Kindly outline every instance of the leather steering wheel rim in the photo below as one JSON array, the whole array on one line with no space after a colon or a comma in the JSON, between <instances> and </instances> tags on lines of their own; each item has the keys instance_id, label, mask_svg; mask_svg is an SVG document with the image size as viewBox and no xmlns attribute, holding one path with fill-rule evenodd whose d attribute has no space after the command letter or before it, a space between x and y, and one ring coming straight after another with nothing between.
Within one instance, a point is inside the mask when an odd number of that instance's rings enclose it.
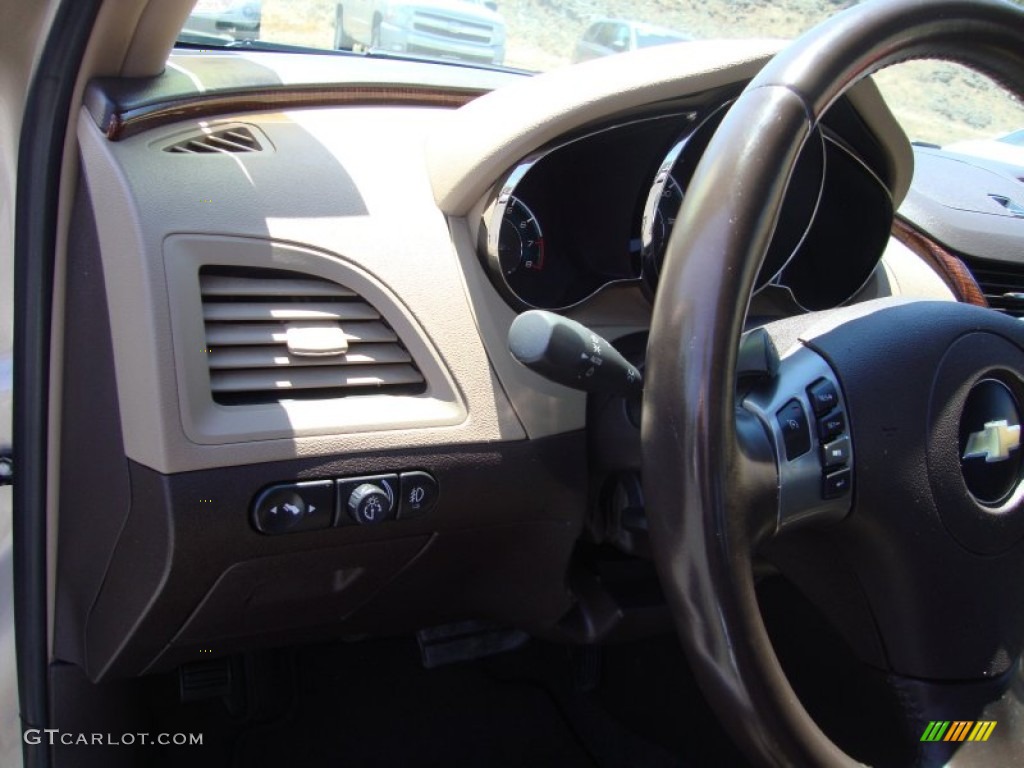
<instances>
[{"instance_id":1,"label":"leather steering wheel rim","mask_svg":"<svg viewBox=\"0 0 1024 768\"><path fill-rule=\"evenodd\" d=\"M912 58L939 58L961 63L988 75L1017 94L1024 93L1024 12L1000 0L875 0L847 10L809 32L773 59L743 92L719 127L692 179L670 240L655 300L647 358L642 431L645 493L655 559L684 649L704 694L724 725L751 758L764 765L852 765L856 763L819 729L795 695L774 653L756 602L752 564L753 547L776 515L777 498L764 492L775 466L767 442L740 437L756 433L737 410L734 390L738 343L757 272L767 248L799 150L830 106L855 83L884 67Z\"/></svg>"}]
</instances>

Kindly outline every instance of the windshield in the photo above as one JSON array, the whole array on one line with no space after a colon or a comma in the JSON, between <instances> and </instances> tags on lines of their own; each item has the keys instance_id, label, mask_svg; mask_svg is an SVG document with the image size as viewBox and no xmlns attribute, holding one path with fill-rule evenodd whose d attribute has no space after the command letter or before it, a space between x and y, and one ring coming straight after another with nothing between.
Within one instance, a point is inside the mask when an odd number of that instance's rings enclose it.
<instances>
[{"instance_id":1,"label":"windshield","mask_svg":"<svg viewBox=\"0 0 1024 768\"><path fill-rule=\"evenodd\" d=\"M179 37L179 43L196 47L254 47L293 46L527 70L535 73L602 56L617 55L634 49L692 39L753 38L792 38L858 0L709 0L665 3L652 0L340 0L198 0ZM938 62L910 62L880 73L875 80L912 140L941 146L965 139L993 140L1018 132L1002 140L1019 144L1024 118L1022 106L988 79L957 66Z\"/></svg>"}]
</instances>

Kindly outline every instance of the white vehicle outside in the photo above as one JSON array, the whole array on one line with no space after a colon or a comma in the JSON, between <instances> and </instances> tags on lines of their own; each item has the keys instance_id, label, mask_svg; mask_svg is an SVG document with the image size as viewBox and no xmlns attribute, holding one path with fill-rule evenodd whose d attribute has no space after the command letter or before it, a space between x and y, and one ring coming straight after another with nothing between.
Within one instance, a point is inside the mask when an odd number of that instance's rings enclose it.
<instances>
[{"instance_id":1,"label":"white vehicle outside","mask_svg":"<svg viewBox=\"0 0 1024 768\"><path fill-rule=\"evenodd\" d=\"M336 7L334 48L350 48L355 44L376 50L499 65L505 61L506 25L502 16L497 12L495 3L475 0L347 0Z\"/></svg>"},{"instance_id":2,"label":"white vehicle outside","mask_svg":"<svg viewBox=\"0 0 1024 768\"><path fill-rule=\"evenodd\" d=\"M975 139L951 143L942 148L947 151L979 158L1013 166L1020 170L1024 170L1024 129L993 139Z\"/></svg>"},{"instance_id":3,"label":"white vehicle outside","mask_svg":"<svg viewBox=\"0 0 1024 768\"><path fill-rule=\"evenodd\" d=\"M199 0L184 25L184 31L214 35L224 35L235 40L258 40L261 25L262 9L262 0Z\"/></svg>"}]
</instances>

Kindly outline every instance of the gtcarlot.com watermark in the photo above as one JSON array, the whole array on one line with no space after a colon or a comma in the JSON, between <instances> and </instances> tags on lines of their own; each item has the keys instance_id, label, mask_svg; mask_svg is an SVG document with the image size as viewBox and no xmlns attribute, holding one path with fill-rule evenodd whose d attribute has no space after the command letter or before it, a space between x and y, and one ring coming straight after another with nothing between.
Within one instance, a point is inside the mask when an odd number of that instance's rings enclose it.
<instances>
[{"instance_id":1,"label":"gtcarlot.com watermark","mask_svg":"<svg viewBox=\"0 0 1024 768\"><path fill-rule=\"evenodd\" d=\"M23 736L25 743L32 745L47 744L51 746L57 745L74 746L123 746L146 745L173 746L201 746L203 742L203 733L166 733L130 732L117 734L111 733L74 733L49 729L26 729Z\"/></svg>"}]
</instances>

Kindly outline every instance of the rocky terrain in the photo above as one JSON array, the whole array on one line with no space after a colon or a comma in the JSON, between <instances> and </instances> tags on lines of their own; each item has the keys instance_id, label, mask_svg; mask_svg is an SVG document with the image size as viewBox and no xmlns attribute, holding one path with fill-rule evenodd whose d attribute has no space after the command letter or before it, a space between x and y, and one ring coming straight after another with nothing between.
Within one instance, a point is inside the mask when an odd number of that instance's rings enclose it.
<instances>
[{"instance_id":1,"label":"rocky terrain","mask_svg":"<svg viewBox=\"0 0 1024 768\"><path fill-rule=\"evenodd\" d=\"M791 38L857 0L499 0L499 9L508 24L509 40L506 64L530 70L545 70L569 64L575 46L586 27L597 17L633 18L675 28L695 38L748 37ZM914 62L891 68L875 78L912 139L942 144L958 139L997 136L1024 126L1024 108L988 79L957 66L938 62ZM334 0L263 0L263 38L328 48L334 40Z\"/></svg>"}]
</instances>

